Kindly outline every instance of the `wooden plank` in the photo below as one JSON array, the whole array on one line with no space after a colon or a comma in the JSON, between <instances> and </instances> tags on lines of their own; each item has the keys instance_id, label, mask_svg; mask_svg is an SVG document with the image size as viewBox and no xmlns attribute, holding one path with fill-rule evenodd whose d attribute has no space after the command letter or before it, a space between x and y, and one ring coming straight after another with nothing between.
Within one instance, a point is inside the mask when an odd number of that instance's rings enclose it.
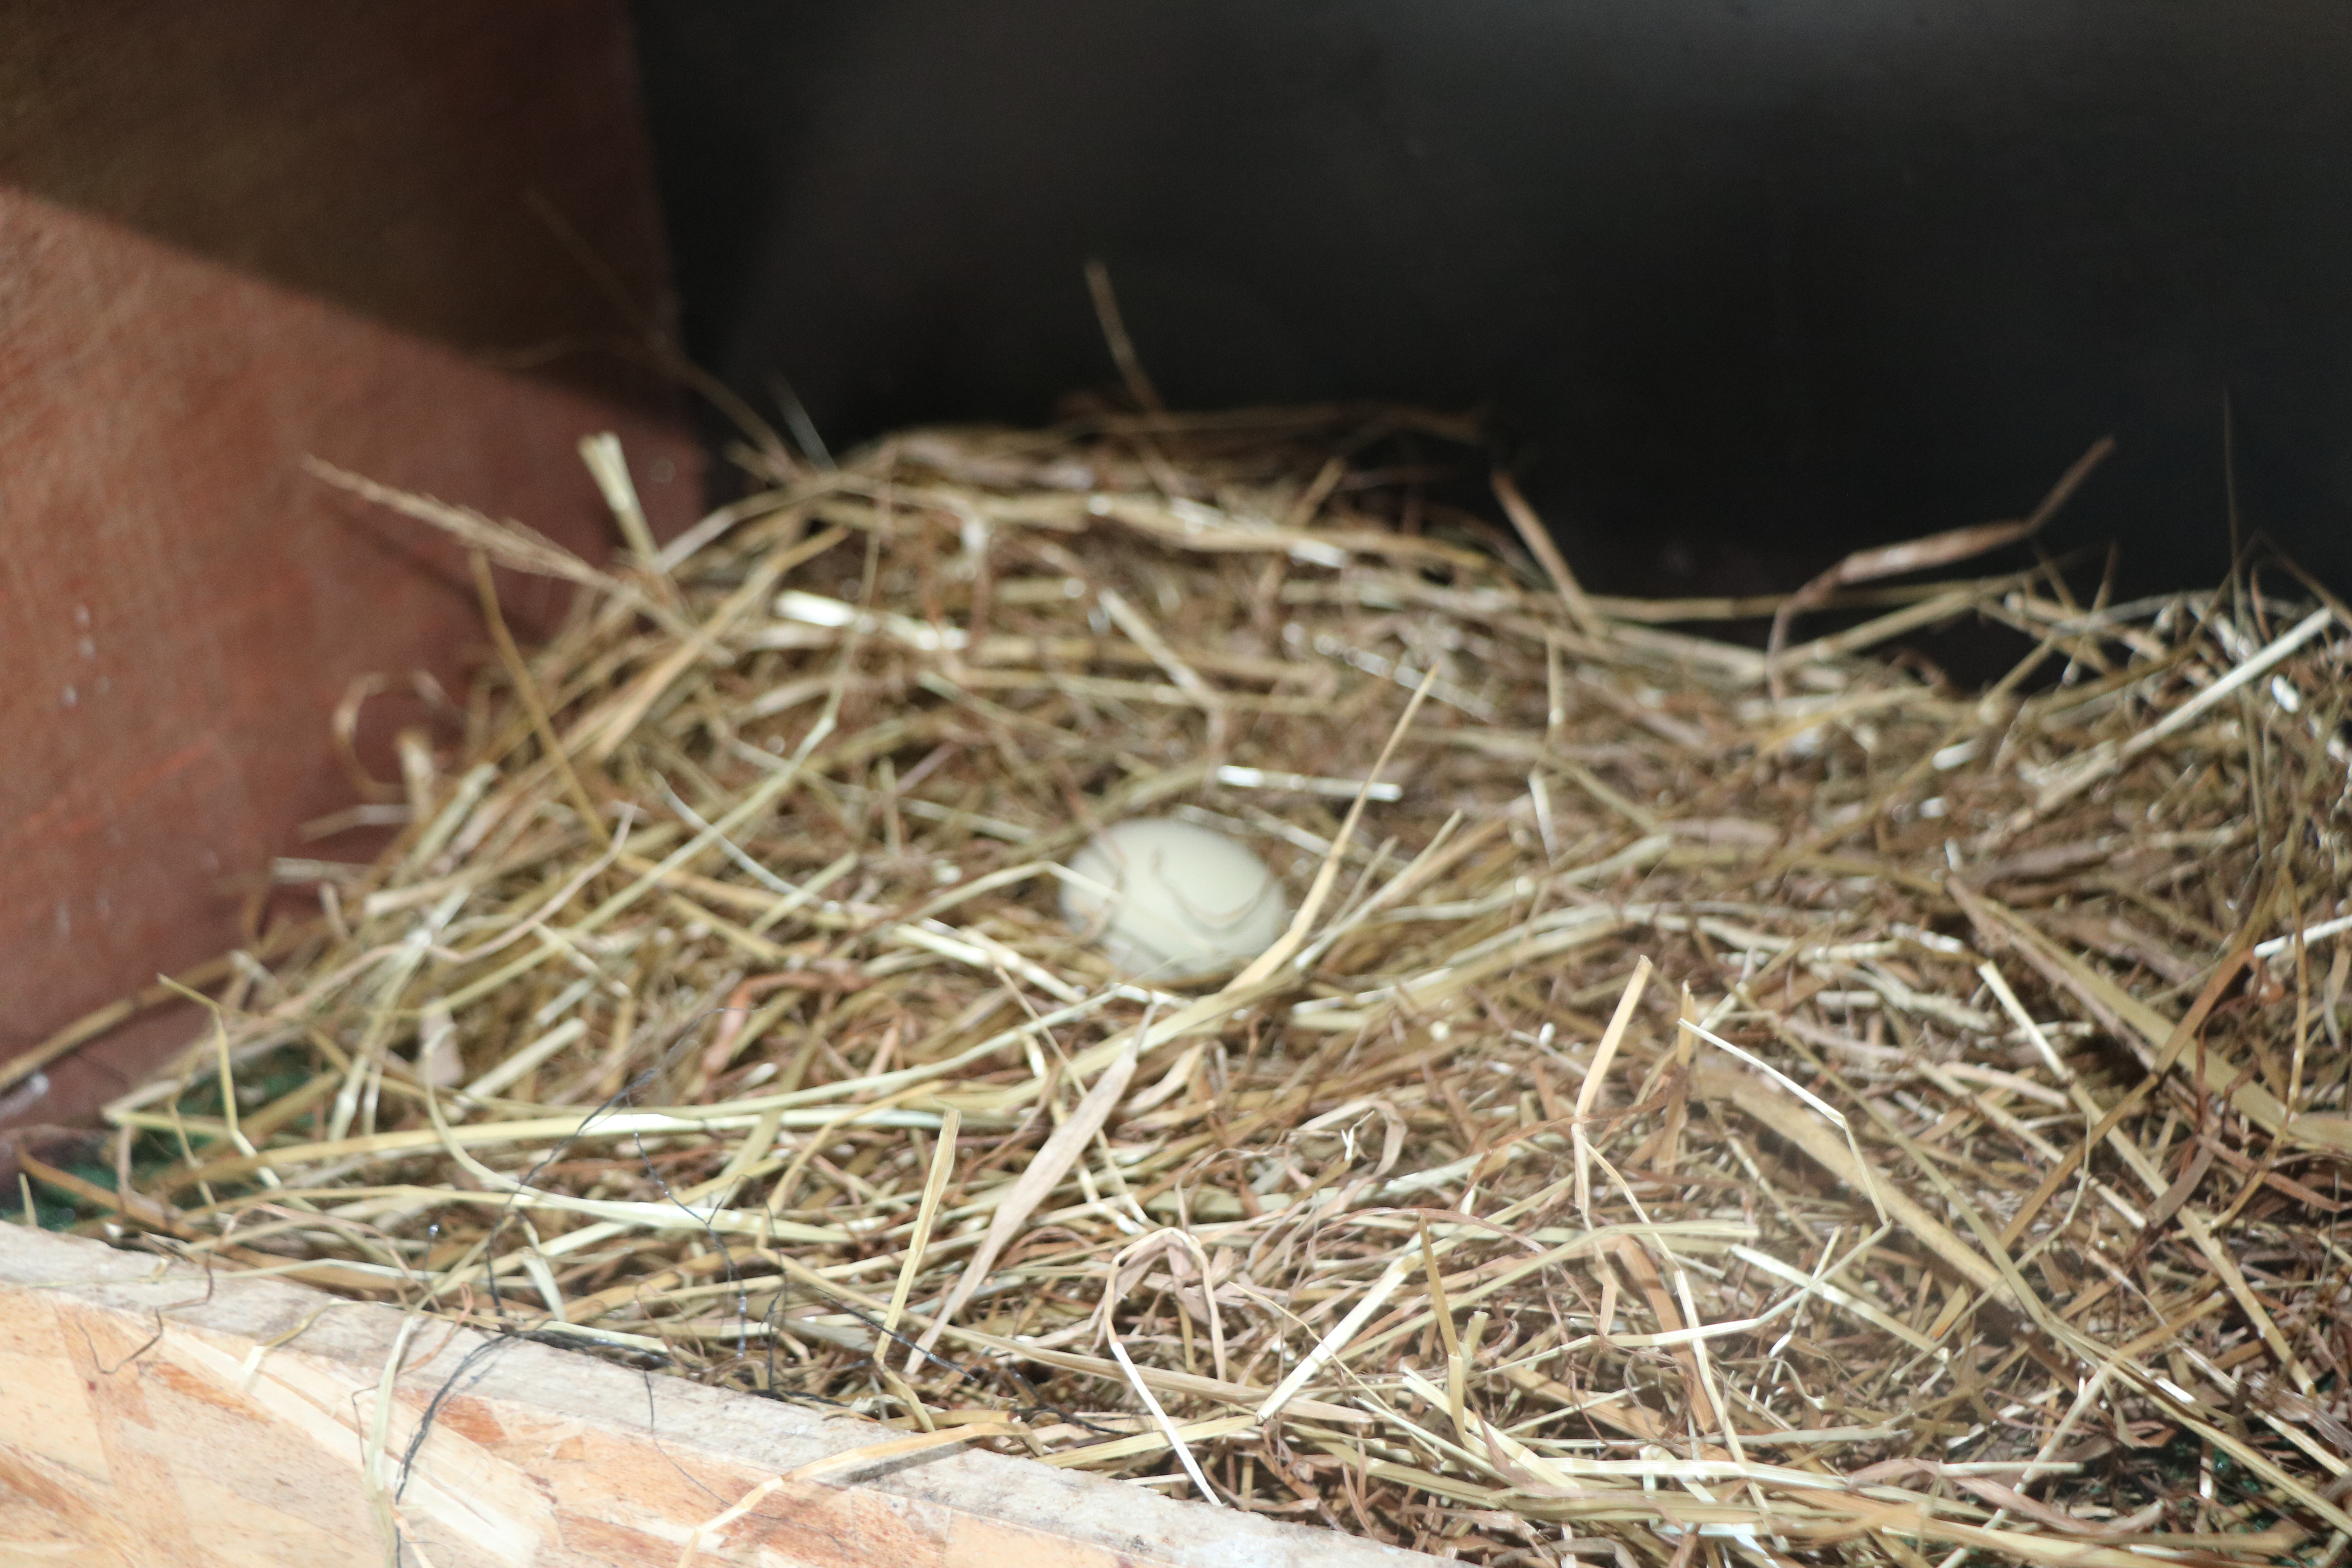
<instances>
[{"instance_id":1,"label":"wooden plank","mask_svg":"<svg viewBox=\"0 0 2352 1568\"><path fill-rule=\"evenodd\" d=\"M221 1277L89 1242L0 1224L0 1559L82 1568L379 1565L392 1562L366 1480L378 1389L404 1330L402 1313L272 1280ZM700 1386L519 1340L495 1340L425 1319L410 1325L382 1459L407 1548L397 1561L439 1568L673 1568L693 1532L782 1473L905 1434L862 1420ZM887 1463L832 1469L774 1488L699 1551L698 1563L777 1568L1401 1568L1430 1558L1013 1458L937 1448ZM446 1390L404 1488L400 1461L429 1402Z\"/></svg>"},{"instance_id":2,"label":"wooden plank","mask_svg":"<svg viewBox=\"0 0 2352 1568\"><path fill-rule=\"evenodd\" d=\"M463 559L428 531L331 489L302 471L305 455L520 520L597 559L611 547L613 526L573 446L588 431L619 431L657 531L681 528L698 510L699 456L670 398L614 353L558 351L627 334L630 321L532 209L551 205L649 314L666 289L659 225L634 95L625 16L616 0L344 6L238 0L168 12L131 0L42 0L16 10L0 78L0 591L11 663L0 689L0 1060L155 978L214 958L240 939L242 907L266 890L273 855L366 860L375 846L362 835L304 845L297 825L353 804L356 787L333 752L330 720L354 677L381 673L397 688L367 706L361 734L376 776L394 779L388 742L398 726L427 723L446 746L456 730L406 694L411 671L426 669L456 693L485 643ZM194 1030L184 1016L122 1031L0 1094L0 1125L82 1120ZM545 584L509 578L509 611L526 637L561 607ZM525 374L484 363L485 351L541 350Z\"/></svg>"}]
</instances>

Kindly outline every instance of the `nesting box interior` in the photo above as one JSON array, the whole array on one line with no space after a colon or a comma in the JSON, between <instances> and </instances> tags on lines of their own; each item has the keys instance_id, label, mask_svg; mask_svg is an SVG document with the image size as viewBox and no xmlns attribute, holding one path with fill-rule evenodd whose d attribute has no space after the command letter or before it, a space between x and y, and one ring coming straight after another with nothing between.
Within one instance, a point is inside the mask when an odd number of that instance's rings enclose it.
<instances>
[{"instance_id":1,"label":"nesting box interior","mask_svg":"<svg viewBox=\"0 0 2352 1568\"><path fill-rule=\"evenodd\" d=\"M0 155L16 647L0 878L0 1143L25 1226L0 1231L13 1397L0 1412L0 1539L68 1561L1069 1562L1898 1563L2338 1560L2346 1550L2340 1174L2352 1152L2346 490L2352 127L2334 103L2352 27L2303 0L2221 14L2139 7L1499 7L1473 20L1409 8L511 5L315 9L240 0L195 14L37 4L16 14Z\"/></svg>"}]
</instances>

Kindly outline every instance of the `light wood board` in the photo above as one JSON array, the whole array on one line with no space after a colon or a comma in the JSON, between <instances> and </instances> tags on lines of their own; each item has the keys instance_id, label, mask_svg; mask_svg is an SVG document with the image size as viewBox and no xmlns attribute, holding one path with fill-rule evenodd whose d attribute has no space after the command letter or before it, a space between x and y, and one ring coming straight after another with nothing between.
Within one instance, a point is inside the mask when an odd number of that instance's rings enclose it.
<instances>
[{"instance_id":1,"label":"light wood board","mask_svg":"<svg viewBox=\"0 0 2352 1568\"><path fill-rule=\"evenodd\" d=\"M692 1533L782 1472L906 1434L866 1421L718 1390L520 1340L497 1340L425 1319L411 1323L375 1468L389 1485L369 1485L379 1391L404 1322L394 1308L349 1302L279 1280L216 1277L139 1254L0 1223L0 1562L88 1568L415 1564L426 1568L678 1564ZM784 1568L1402 1568L1429 1558L1015 1458L950 1447L785 1483L699 1548L698 1563ZM429 1401L448 1387L403 1486L402 1460ZM402 1543L394 1558L378 1503L393 1489Z\"/></svg>"}]
</instances>

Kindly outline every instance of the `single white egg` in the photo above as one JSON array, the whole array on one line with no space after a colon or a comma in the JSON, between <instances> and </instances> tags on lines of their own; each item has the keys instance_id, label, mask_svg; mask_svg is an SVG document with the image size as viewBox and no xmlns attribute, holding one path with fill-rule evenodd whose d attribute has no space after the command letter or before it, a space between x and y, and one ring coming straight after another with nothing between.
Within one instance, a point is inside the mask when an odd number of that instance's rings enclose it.
<instances>
[{"instance_id":1,"label":"single white egg","mask_svg":"<svg viewBox=\"0 0 2352 1568\"><path fill-rule=\"evenodd\" d=\"M1092 934L1113 966L1127 975L1148 981L1174 981L1199 977L1242 965L1271 946L1287 924L1288 912L1281 887L1262 859L1249 848L1213 830L1174 819L1132 819L1104 829L1073 858L1062 881L1061 904L1064 916L1076 930Z\"/></svg>"}]
</instances>

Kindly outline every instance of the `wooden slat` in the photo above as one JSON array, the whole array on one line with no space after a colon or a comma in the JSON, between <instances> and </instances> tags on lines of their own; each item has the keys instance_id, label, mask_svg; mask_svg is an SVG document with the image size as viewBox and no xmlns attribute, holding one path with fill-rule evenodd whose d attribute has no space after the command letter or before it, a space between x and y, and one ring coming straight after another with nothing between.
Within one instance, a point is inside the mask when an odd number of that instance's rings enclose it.
<instances>
[{"instance_id":1,"label":"wooden slat","mask_svg":"<svg viewBox=\"0 0 2352 1568\"><path fill-rule=\"evenodd\" d=\"M404 1325L397 1310L344 1301L277 1280L218 1278L131 1253L0 1223L0 1560L84 1568L379 1565L391 1562L364 1475L378 1389ZM410 1550L397 1560L445 1568L676 1565L691 1533L776 1475L904 1434L864 1421L728 1393L520 1341L498 1341L425 1320L413 1326L392 1403L383 1472L393 1479L426 1404L452 1379L396 1508ZM698 1554L698 1563L782 1568L1090 1568L1249 1564L1275 1568L1402 1568L1424 1557L995 1454L936 1449L885 1464L837 1468L773 1489Z\"/></svg>"},{"instance_id":2,"label":"wooden slat","mask_svg":"<svg viewBox=\"0 0 2352 1568\"><path fill-rule=\"evenodd\" d=\"M0 685L0 1060L125 994L250 940L241 915L278 854L366 861L380 841L358 835L305 843L297 826L353 804L356 787L335 755L331 718L355 677L388 676L396 690L367 706L361 743L379 778L396 778L389 743L401 725L426 724L446 751L457 728L404 694L420 668L458 693L485 641L464 554L428 531L323 485L301 467L309 456L528 523L598 561L615 534L575 446L584 433L619 433L657 534L684 528L698 508L698 449L669 395L618 354L552 352L635 330L538 213L554 210L648 312L666 289L658 216L633 91L627 16L618 0L321 6L288 0L231 0L167 12L130 0L39 0L11 8L0 88L0 574L9 675ZM150 1016L69 1050L0 1095L0 1122L72 1123L136 1082L202 1026L184 1013ZM508 612L526 641L559 616L563 596L546 583L507 577Z\"/></svg>"}]
</instances>

